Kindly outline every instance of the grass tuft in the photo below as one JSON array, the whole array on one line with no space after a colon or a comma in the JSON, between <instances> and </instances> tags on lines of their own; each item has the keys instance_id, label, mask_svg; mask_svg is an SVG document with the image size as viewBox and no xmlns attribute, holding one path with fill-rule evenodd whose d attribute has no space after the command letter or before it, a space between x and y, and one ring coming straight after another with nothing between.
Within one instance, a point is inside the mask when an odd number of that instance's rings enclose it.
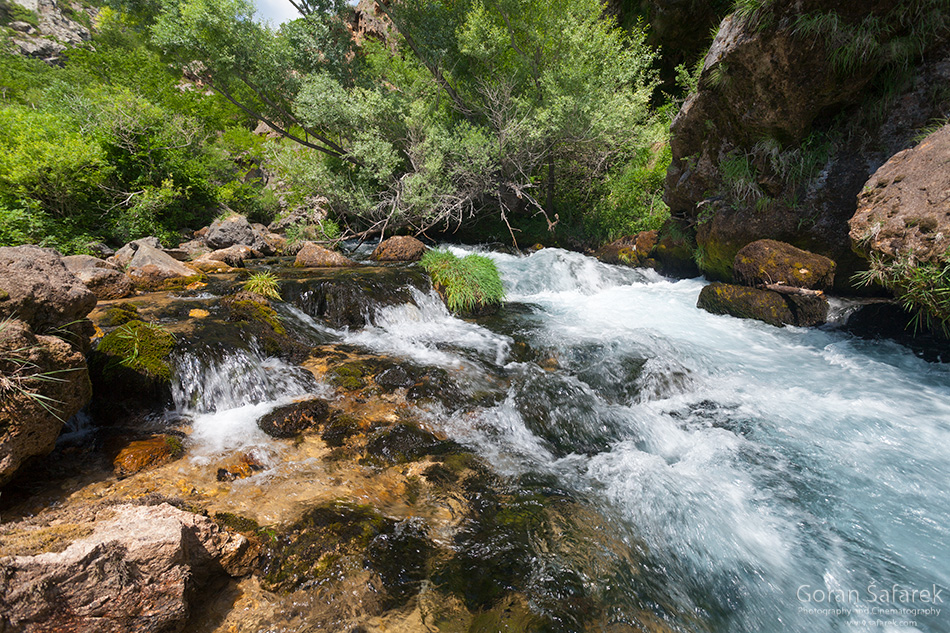
<instances>
[{"instance_id":1,"label":"grass tuft","mask_svg":"<svg viewBox=\"0 0 950 633\"><path fill-rule=\"evenodd\" d=\"M428 250L422 258L421 264L437 287L441 287L449 310L456 313L472 312L481 307L498 304L504 300L505 293L497 268L492 260L483 256L472 254L460 259L446 250Z\"/></svg>"},{"instance_id":2,"label":"grass tuft","mask_svg":"<svg viewBox=\"0 0 950 633\"><path fill-rule=\"evenodd\" d=\"M247 291L255 293L262 296L277 300L281 300L279 289L280 288L278 279L274 273L265 271L252 274L249 277L243 284L243 289Z\"/></svg>"}]
</instances>

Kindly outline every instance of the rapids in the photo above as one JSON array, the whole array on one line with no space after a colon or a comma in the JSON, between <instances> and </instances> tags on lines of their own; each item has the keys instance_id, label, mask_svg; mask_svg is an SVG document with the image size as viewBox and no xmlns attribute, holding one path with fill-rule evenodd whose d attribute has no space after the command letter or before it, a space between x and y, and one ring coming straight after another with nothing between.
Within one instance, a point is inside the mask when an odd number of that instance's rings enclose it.
<instances>
[{"instance_id":1,"label":"rapids","mask_svg":"<svg viewBox=\"0 0 950 633\"><path fill-rule=\"evenodd\" d=\"M495 470L528 492L568 497L581 503L588 513L560 535L561 543L537 543L528 595L539 610L574 591L559 580L568 578L601 603L614 624L635 623L638 612L651 611L676 630L730 632L787 631L939 632L950 627L950 366L926 363L895 343L859 340L830 326L821 329L777 328L753 321L708 314L694 307L703 280L669 280L649 271L610 266L580 254L545 248L526 257L487 252L503 275L508 303L499 316L469 322L452 317L435 295L413 289L413 302L380 308L368 326L355 330L327 328L291 306L281 308L286 321L324 337L446 370L466 394L496 391L473 408L428 404L420 411L429 425L480 454ZM289 397L324 388L298 379L290 368L265 364L255 369L253 359L232 357L224 373L194 367L175 393L179 408L196 413L193 440L208 451L265 443L252 421Z\"/></svg>"}]
</instances>

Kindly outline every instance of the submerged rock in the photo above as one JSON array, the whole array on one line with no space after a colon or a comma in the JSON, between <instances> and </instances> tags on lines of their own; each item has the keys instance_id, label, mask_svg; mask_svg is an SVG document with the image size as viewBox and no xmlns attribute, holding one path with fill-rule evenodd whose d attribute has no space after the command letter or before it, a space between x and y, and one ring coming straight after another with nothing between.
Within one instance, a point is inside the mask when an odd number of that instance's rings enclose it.
<instances>
[{"instance_id":1,"label":"submerged rock","mask_svg":"<svg viewBox=\"0 0 950 633\"><path fill-rule=\"evenodd\" d=\"M148 439L132 441L120 450L113 461L113 468L118 477L126 477L145 470L151 469L178 458L184 454L184 448L180 439L173 435L160 435Z\"/></svg>"},{"instance_id":2,"label":"submerged rock","mask_svg":"<svg viewBox=\"0 0 950 633\"><path fill-rule=\"evenodd\" d=\"M329 407L325 400L318 399L311 399L280 407L260 418L257 423L258 427L270 436L277 438L292 438L305 431L318 428L326 422L329 416Z\"/></svg>"},{"instance_id":3,"label":"submerged rock","mask_svg":"<svg viewBox=\"0 0 950 633\"><path fill-rule=\"evenodd\" d=\"M421 259L427 248L420 240L410 236L395 236L387 239L382 242L375 248L370 257L371 260L383 262L414 262Z\"/></svg>"},{"instance_id":4,"label":"submerged rock","mask_svg":"<svg viewBox=\"0 0 950 633\"><path fill-rule=\"evenodd\" d=\"M119 505L102 510L91 534L72 542L63 551L0 558L0 629L12 631L95 631L99 633L156 633L183 630L198 592L215 578L244 575L252 570L256 557L256 550L245 536L224 530L208 518L181 511L167 504L154 506Z\"/></svg>"},{"instance_id":5,"label":"submerged rock","mask_svg":"<svg viewBox=\"0 0 950 633\"><path fill-rule=\"evenodd\" d=\"M703 288L698 299L697 307L712 313L759 320L775 326L790 325L808 327L823 324L827 318L828 302L823 296L809 295L787 295L772 291L715 282Z\"/></svg>"}]
</instances>

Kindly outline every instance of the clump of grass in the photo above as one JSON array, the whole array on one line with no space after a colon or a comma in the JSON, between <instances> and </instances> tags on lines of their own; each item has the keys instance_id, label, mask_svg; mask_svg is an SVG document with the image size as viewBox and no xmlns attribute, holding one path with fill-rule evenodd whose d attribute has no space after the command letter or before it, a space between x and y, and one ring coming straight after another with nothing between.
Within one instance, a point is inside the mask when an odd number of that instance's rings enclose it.
<instances>
[{"instance_id":1,"label":"clump of grass","mask_svg":"<svg viewBox=\"0 0 950 633\"><path fill-rule=\"evenodd\" d=\"M259 295L277 300L281 300L278 278L271 272L265 271L251 274L243 284L243 289L249 292L255 293Z\"/></svg>"},{"instance_id":2,"label":"clump of grass","mask_svg":"<svg viewBox=\"0 0 950 633\"><path fill-rule=\"evenodd\" d=\"M97 352L113 357L112 366L119 365L157 379L168 380L171 376L171 368L166 359L176 344L174 335L158 324L147 323L142 321L131 321L111 332L100 341Z\"/></svg>"},{"instance_id":3,"label":"clump of grass","mask_svg":"<svg viewBox=\"0 0 950 633\"><path fill-rule=\"evenodd\" d=\"M901 303L902 307L913 315L913 321L916 329L923 328L940 331L946 336L950 336L950 250L940 260L921 263L917 261L912 252L888 261L876 254L871 255L869 270L854 275L853 281L858 284L867 285L878 283L892 291Z\"/></svg>"},{"instance_id":4,"label":"clump of grass","mask_svg":"<svg viewBox=\"0 0 950 633\"><path fill-rule=\"evenodd\" d=\"M505 293L497 268L492 260L483 256L472 254L460 259L446 250L430 250L425 253L420 262L436 286L440 288L450 311L458 313L472 312L481 307L499 304L504 300Z\"/></svg>"},{"instance_id":5,"label":"clump of grass","mask_svg":"<svg viewBox=\"0 0 950 633\"><path fill-rule=\"evenodd\" d=\"M44 384L67 382L58 375L76 370L76 368L48 371L44 371L30 358L36 350L36 346L25 346L0 352L0 403L12 396L24 397L32 401L60 421L64 421L60 414L62 402L39 392ZM7 329L13 320L11 316L0 320L0 333Z\"/></svg>"}]
</instances>

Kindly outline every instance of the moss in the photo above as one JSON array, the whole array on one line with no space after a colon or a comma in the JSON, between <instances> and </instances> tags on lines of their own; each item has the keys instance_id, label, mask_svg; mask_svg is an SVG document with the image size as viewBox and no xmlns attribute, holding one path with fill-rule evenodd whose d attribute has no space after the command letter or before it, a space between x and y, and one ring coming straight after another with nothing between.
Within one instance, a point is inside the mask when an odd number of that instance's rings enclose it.
<instances>
[{"instance_id":1,"label":"moss","mask_svg":"<svg viewBox=\"0 0 950 633\"><path fill-rule=\"evenodd\" d=\"M178 459L184 455L185 451L184 445L179 438L171 435L165 435L164 440L171 454L172 459Z\"/></svg>"},{"instance_id":2,"label":"moss","mask_svg":"<svg viewBox=\"0 0 950 633\"><path fill-rule=\"evenodd\" d=\"M364 378L372 374L373 369L365 363L361 361L354 361L333 368L328 372L328 376L332 384L347 391L352 391L360 389L366 386Z\"/></svg>"},{"instance_id":3,"label":"moss","mask_svg":"<svg viewBox=\"0 0 950 633\"><path fill-rule=\"evenodd\" d=\"M180 277L169 279L161 283L158 289L160 290L169 291L183 290L195 283L208 283L208 276L202 272L197 274L184 277Z\"/></svg>"},{"instance_id":4,"label":"moss","mask_svg":"<svg viewBox=\"0 0 950 633\"><path fill-rule=\"evenodd\" d=\"M121 303L113 306L107 310L104 322L105 326L118 326L123 325L131 321L141 320L137 306L131 303Z\"/></svg>"},{"instance_id":5,"label":"moss","mask_svg":"<svg viewBox=\"0 0 950 633\"><path fill-rule=\"evenodd\" d=\"M320 438L329 446L334 448L343 446L347 439L357 434L362 430L362 426L359 420L353 416L344 414L340 414L333 417L327 424Z\"/></svg>"},{"instance_id":6,"label":"moss","mask_svg":"<svg viewBox=\"0 0 950 633\"><path fill-rule=\"evenodd\" d=\"M282 335L286 334L286 330L275 310L268 305L255 301L243 299L229 300L225 304L229 310L229 320L237 322L246 321L255 321L266 325L272 329L277 334Z\"/></svg>"},{"instance_id":7,"label":"moss","mask_svg":"<svg viewBox=\"0 0 950 633\"><path fill-rule=\"evenodd\" d=\"M261 531L259 524L252 519L228 512L222 512L214 514L214 519L218 524L246 534L256 534Z\"/></svg>"},{"instance_id":8,"label":"moss","mask_svg":"<svg viewBox=\"0 0 950 633\"><path fill-rule=\"evenodd\" d=\"M149 377L166 381L171 378L171 367L168 362L168 357L175 344L175 336L160 326L139 321L130 321L102 338L96 351L110 358L103 371L106 376L121 366Z\"/></svg>"},{"instance_id":9,"label":"moss","mask_svg":"<svg viewBox=\"0 0 950 633\"><path fill-rule=\"evenodd\" d=\"M0 289L0 301L4 301L8 300L10 296L9 293L2 289Z\"/></svg>"}]
</instances>

